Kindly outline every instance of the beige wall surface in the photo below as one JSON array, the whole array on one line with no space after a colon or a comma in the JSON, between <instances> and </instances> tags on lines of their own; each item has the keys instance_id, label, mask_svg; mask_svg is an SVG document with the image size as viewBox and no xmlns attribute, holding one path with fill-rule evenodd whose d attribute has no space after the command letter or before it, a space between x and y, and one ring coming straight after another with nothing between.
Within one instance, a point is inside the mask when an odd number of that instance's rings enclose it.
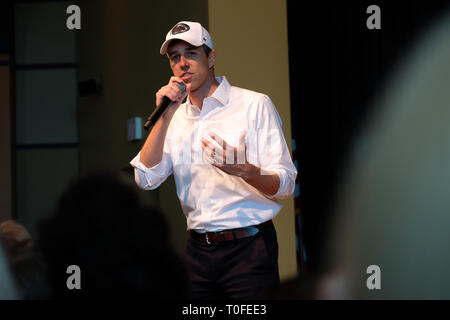
<instances>
[{"instance_id":1,"label":"beige wall surface","mask_svg":"<svg viewBox=\"0 0 450 320\"><path fill-rule=\"evenodd\" d=\"M223 1L209 0L208 4L209 12L209 30L214 42L216 51L216 75L225 75L232 85L242 87L267 94L273 101L283 121L283 128L287 143L291 149L291 128L289 78L287 22L286 1L274 0L231 0ZM279 246L279 258L280 276L282 281L295 276L297 272L295 237L294 202L293 196L279 202L284 206L274 221L277 231Z\"/></svg>"}]
</instances>

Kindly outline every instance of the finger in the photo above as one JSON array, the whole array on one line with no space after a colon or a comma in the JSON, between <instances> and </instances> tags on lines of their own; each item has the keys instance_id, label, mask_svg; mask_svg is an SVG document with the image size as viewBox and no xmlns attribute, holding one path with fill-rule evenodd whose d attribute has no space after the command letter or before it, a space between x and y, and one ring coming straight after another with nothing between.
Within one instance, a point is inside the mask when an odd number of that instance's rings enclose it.
<instances>
[{"instance_id":1,"label":"finger","mask_svg":"<svg viewBox=\"0 0 450 320\"><path fill-rule=\"evenodd\" d=\"M216 165L217 163L217 159L216 159L212 157L211 157L209 152L204 152L204 158L208 163L212 165Z\"/></svg>"},{"instance_id":2,"label":"finger","mask_svg":"<svg viewBox=\"0 0 450 320\"><path fill-rule=\"evenodd\" d=\"M245 130L240 134L239 141L239 146L245 146L245 140L246 134L246 130Z\"/></svg>"},{"instance_id":3,"label":"finger","mask_svg":"<svg viewBox=\"0 0 450 320\"><path fill-rule=\"evenodd\" d=\"M209 155L212 155L215 151L215 149L213 145L211 144L207 145L203 146L205 147L202 146L203 150Z\"/></svg>"},{"instance_id":4,"label":"finger","mask_svg":"<svg viewBox=\"0 0 450 320\"><path fill-rule=\"evenodd\" d=\"M221 164L226 163L225 161L225 157L223 149L219 147L220 148L216 147L214 148L214 152L211 156L215 162L216 163Z\"/></svg>"},{"instance_id":5,"label":"finger","mask_svg":"<svg viewBox=\"0 0 450 320\"><path fill-rule=\"evenodd\" d=\"M221 155L222 163L234 163L234 157L232 154L228 155L230 148L232 152L232 150L224 139L223 139L218 135L213 132L208 133L212 139L217 142L218 145L221 146L222 151L220 149Z\"/></svg>"},{"instance_id":6,"label":"finger","mask_svg":"<svg viewBox=\"0 0 450 320\"><path fill-rule=\"evenodd\" d=\"M225 155L226 159L224 160L226 164L235 164L235 148L231 147L230 145L226 144Z\"/></svg>"},{"instance_id":7,"label":"finger","mask_svg":"<svg viewBox=\"0 0 450 320\"><path fill-rule=\"evenodd\" d=\"M181 90L177 87L172 87L168 90L173 94L174 100L171 101L175 101L178 102L183 100L185 96Z\"/></svg>"},{"instance_id":8,"label":"finger","mask_svg":"<svg viewBox=\"0 0 450 320\"><path fill-rule=\"evenodd\" d=\"M222 146L223 149L226 149L226 142L219 136L213 132L210 132L209 134L211 138L217 142L220 146Z\"/></svg>"},{"instance_id":9,"label":"finger","mask_svg":"<svg viewBox=\"0 0 450 320\"><path fill-rule=\"evenodd\" d=\"M210 142L204 139L202 139L202 147L213 149L214 149L215 146Z\"/></svg>"},{"instance_id":10,"label":"finger","mask_svg":"<svg viewBox=\"0 0 450 320\"><path fill-rule=\"evenodd\" d=\"M175 98L173 97L177 98L179 96L179 92L173 88L168 88L165 93L165 97L166 96L170 98Z\"/></svg>"},{"instance_id":11,"label":"finger","mask_svg":"<svg viewBox=\"0 0 450 320\"><path fill-rule=\"evenodd\" d=\"M222 156L221 156L220 152L217 152L212 146L208 147L207 147L203 145L202 146L203 151L212 159L219 160L220 160Z\"/></svg>"},{"instance_id":12,"label":"finger","mask_svg":"<svg viewBox=\"0 0 450 320\"><path fill-rule=\"evenodd\" d=\"M172 92L173 92L177 95L181 97L183 94L181 90L177 85L173 84L167 89Z\"/></svg>"},{"instance_id":13,"label":"finger","mask_svg":"<svg viewBox=\"0 0 450 320\"><path fill-rule=\"evenodd\" d=\"M203 155L204 160L206 160L206 162L210 164L214 164L214 160L208 155L209 154L205 152Z\"/></svg>"},{"instance_id":14,"label":"finger","mask_svg":"<svg viewBox=\"0 0 450 320\"><path fill-rule=\"evenodd\" d=\"M226 163L225 159L224 150L221 148L215 148L215 156L213 157L216 163L221 164Z\"/></svg>"},{"instance_id":15,"label":"finger","mask_svg":"<svg viewBox=\"0 0 450 320\"><path fill-rule=\"evenodd\" d=\"M175 89L181 92L180 86L177 84L180 82L176 81L174 82L169 85L171 89L172 88Z\"/></svg>"},{"instance_id":16,"label":"finger","mask_svg":"<svg viewBox=\"0 0 450 320\"><path fill-rule=\"evenodd\" d=\"M215 140L210 137L212 136L208 136L203 138L202 139L205 143L213 145L216 149L222 148L222 145L220 144Z\"/></svg>"},{"instance_id":17,"label":"finger","mask_svg":"<svg viewBox=\"0 0 450 320\"><path fill-rule=\"evenodd\" d=\"M202 139L202 148L204 152L204 153L207 157L212 159L211 155L215 152L215 146L212 144L207 142L205 143Z\"/></svg>"},{"instance_id":18,"label":"finger","mask_svg":"<svg viewBox=\"0 0 450 320\"><path fill-rule=\"evenodd\" d=\"M173 101L172 99L176 98L178 94L172 87L168 86L165 87L160 89L157 93L157 97L162 98L164 95Z\"/></svg>"},{"instance_id":19,"label":"finger","mask_svg":"<svg viewBox=\"0 0 450 320\"><path fill-rule=\"evenodd\" d=\"M178 101L179 100L183 100L186 96L188 92L188 90L184 90L182 91L177 83L184 83L184 81L179 77L172 76L169 81L169 83L166 87L174 88L178 93L179 91L179 98L175 99ZM185 85L187 89L187 85L185 83ZM190 89L190 84L189 86L189 91Z\"/></svg>"},{"instance_id":20,"label":"finger","mask_svg":"<svg viewBox=\"0 0 450 320\"><path fill-rule=\"evenodd\" d=\"M241 134L239 138L239 146L237 149L237 153L236 158L237 156L236 163L239 164L245 164L246 160L246 146L245 142L246 132L245 129Z\"/></svg>"},{"instance_id":21,"label":"finger","mask_svg":"<svg viewBox=\"0 0 450 320\"><path fill-rule=\"evenodd\" d=\"M165 92L167 93L163 96L166 96L168 98L173 102L178 102L179 96L176 94L172 92Z\"/></svg>"},{"instance_id":22,"label":"finger","mask_svg":"<svg viewBox=\"0 0 450 320\"><path fill-rule=\"evenodd\" d=\"M202 145L202 148L205 154L212 160L217 163L222 163L221 158L222 160L223 156L221 152L219 151L220 149L217 151L212 146L208 147Z\"/></svg>"},{"instance_id":23,"label":"finger","mask_svg":"<svg viewBox=\"0 0 450 320\"><path fill-rule=\"evenodd\" d=\"M181 97L183 98L190 92L191 84L184 83L183 79L179 77L171 77L171 79L169 83L170 86L172 86L177 89L180 90ZM181 90L179 85L177 84L180 84L183 83L185 88L184 90Z\"/></svg>"},{"instance_id":24,"label":"finger","mask_svg":"<svg viewBox=\"0 0 450 320\"><path fill-rule=\"evenodd\" d=\"M171 84L175 82L181 83L184 82L181 77L172 76L169 81L169 84Z\"/></svg>"},{"instance_id":25,"label":"finger","mask_svg":"<svg viewBox=\"0 0 450 320\"><path fill-rule=\"evenodd\" d=\"M208 162L212 165L219 168L223 167L224 165L216 155L216 157L212 157L207 154L205 154L205 157Z\"/></svg>"}]
</instances>

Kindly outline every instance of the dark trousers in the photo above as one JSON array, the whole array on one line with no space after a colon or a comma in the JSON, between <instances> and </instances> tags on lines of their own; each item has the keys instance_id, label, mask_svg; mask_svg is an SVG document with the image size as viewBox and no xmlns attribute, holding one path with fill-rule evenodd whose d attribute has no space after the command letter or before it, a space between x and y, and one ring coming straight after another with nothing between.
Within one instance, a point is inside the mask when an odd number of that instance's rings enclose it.
<instances>
[{"instance_id":1,"label":"dark trousers","mask_svg":"<svg viewBox=\"0 0 450 320\"><path fill-rule=\"evenodd\" d=\"M253 236L209 245L189 237L184 254L184 258L188 272L191 286L190 291L190 297L195 300L211 300L234 299L242 300L264 298L270 290L275 288L280 284L278 266L278 245L276 232L272 222Z\"/></svg>"}]
</instances>

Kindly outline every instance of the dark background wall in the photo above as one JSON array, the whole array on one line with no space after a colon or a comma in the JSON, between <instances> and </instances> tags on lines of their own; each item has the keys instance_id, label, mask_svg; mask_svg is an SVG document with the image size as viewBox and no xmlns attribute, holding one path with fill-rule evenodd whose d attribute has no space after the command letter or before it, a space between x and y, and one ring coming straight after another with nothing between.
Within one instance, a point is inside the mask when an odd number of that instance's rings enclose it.
<instances>
[{"instance_id":1,"label":"dark background wall","mask_svg":"<svg viewBox=\"0 0 450 320\"><path fill-rule=\"evenodd\" d=\"M447 6L445 1L327 1L317 2L288 0L288 26L292 122L293 134L297 147L297 156L299 163L301 199L301 213L303 220L303 240L306 248L307 270L317 272L325 268L323 250L329 233L328 224L332 218L334 196L341 180L346 171L346 165L354 139L364 126L365 121L373 111L373 106L391 75L401 63L404 55L413 50L415 42L431 23L437 20ZM370 15L366 13L367 6L377 4L381 10L381 30L369 30L366 26L366 20Z\"/></svg>"},{"instance_id":2,"label":"dark background wall","mask_svg":"<svg viewBox=\"0 0 450 320\"><path fill-rule=\"evenodd\" d=\"M106 170L122 171L125 180L134 184L134 174L128 162L138 153L143 141L127 141L127 119L134 117L146 117L153 111L156 92L171 75L166 57L159 55L159 47L167 31L177 21L185 19L199 21L208 28L208 6L206 0L200 0L190 3L137 0L133 1L120 0L72 1L11 1L1 2L0 31L1 139L2 155L0 177L0 222L10 218L16 219L28 229L33 236L37 236L37 223L51 214L61 193L72 179L80 175ZM165 184L155 191L141 193L143 200L148 204L159 206L167 215L171 228L175 246L178 250L184 245L186 225L176 194L173 178L169 178ZM66 7L76 3L81 9L81 30L69 30L66 26ZM91 79L99 80L104 90L88 96L78 96L77 82Z\"/></svg>"},{"instance_id":3,"label":"dark background wall","mask_svg":"<svg viewBox=\"0 0 450 320\"><path fill-rule=\"evenodd\" d=\"M10 218L13 210L14 202L13 198L14 194L12 191L13 177L12 173L14 162L12 158L11 145L13 137L11 122L12 117L11 98L11 44L12 16L11 18L12 7L10 3L6 2L0 2L0 155L0 221Z\"/></svg>"}]
</instances>

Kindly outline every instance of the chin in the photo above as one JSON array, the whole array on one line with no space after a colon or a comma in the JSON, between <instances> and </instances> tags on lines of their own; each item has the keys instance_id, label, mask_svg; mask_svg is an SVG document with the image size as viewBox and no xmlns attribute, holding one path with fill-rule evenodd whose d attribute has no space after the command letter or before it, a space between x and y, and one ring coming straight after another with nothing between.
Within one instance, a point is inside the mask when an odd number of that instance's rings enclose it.
<instances>
[{"instance_id":1,"label":"chin","mask_svg":"<svg viewBox=\"0 0 450 320\"><path fill-rule=\"evenodd\" d=\"M190 92L196 91L199 87L198 85L192 82L187 82L191 84Z\"/></svg>"}]
</instances>

